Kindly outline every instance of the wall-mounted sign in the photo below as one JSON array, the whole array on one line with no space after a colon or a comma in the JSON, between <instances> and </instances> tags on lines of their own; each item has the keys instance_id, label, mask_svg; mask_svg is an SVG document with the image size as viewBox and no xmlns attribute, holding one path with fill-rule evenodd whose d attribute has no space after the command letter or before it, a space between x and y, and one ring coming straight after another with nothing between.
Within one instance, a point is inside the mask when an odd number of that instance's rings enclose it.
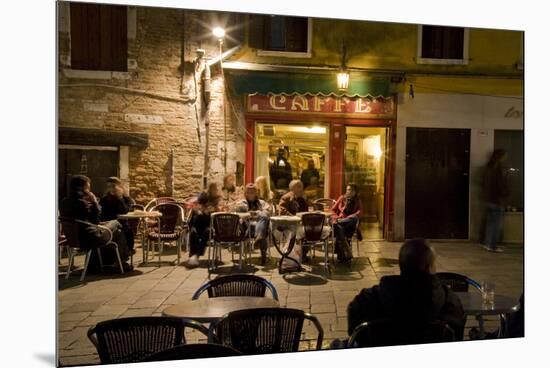
<instances>
[{"instance_id":1,"label":"wall-mounted sign","mask_svg":"<svg viewBox=\"0 0 550 368\"><path fill-rule=\"evenodd\" d=\"M524 114L524 112L520 110L518 110L513 106L509 108L504 115L505 118L522 118Z\"/></svg>"},{"instance_id":2,"label":"wall-mounted sign","mask_svg":"<svg viewBox=\"0 0 550 368\"><path fill-rule=\"evenodd\" d=\"M395 106L393 97L349 96L344 95L302 94L260 94L256 93L247 95L247 111L253 113L269 113L326 115L348 117L375 119L395 118Z\"/></svg>"}]
</instances>

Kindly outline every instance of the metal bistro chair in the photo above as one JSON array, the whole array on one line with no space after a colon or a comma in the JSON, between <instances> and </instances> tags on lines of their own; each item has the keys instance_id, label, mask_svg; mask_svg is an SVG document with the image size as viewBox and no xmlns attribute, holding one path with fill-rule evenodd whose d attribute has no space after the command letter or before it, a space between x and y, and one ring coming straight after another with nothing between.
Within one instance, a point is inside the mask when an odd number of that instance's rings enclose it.
<instances>
[{"instance_id":1,"label":"metal bistro chair","mask_svg":"<svg viewBox=\"0 0 550 368\"><path fill-rule=\"evenodd\" d=\"M85 251L86 253L83 271L81 275L80 281L84 280L92 253L95 248L97 252L101 270L103 270L103 265L101 253L101 247L114 247L117 261L121 274L124 274L124 270L118 248L118 244L112 240L113 235L110 229L101 225L97 225L84 221L63 217L61 217L60 220L62 229L67 241L68 263L68 267L65 279L70 277L71 270L73 266L75 254L79 251ZM91 247L80 243L79 229L84 226L90 226L95 227L107 234L104 245L100 247L95 246Z\"/></svg>"},{"instance_id":2,"label":"metal bistro chair","mask_svg":"<svg viewBox=\"0 0 550 368\"><path fill-rule=\"evenodd\" d=\"M315 249L317 246L321 246L324 253L324 266L325 272L329 272L329 259L328 255L329 249L329 239L331 236L330 232L326 237L323 238L323 231L327 217L322 213L314 213L307 213L302 215L302 224L304 228L304 237L302 240L302 247L307 248L313 248L313 258L315 255Z\"/></svg>"},{"instance_id":3,"label":"metal bistro chair","mask_svg":"<svg viewBox=\"0 0 550 368\"><path fill-rule=\"evenodd\" d=\"M321 350L324 333L321 325L316 317L301 310L286 308L257 308L231 312L212 324L209 331L209 343L220 343L224 345L233 347L244 354L259 354L289 352L294 352L298 351L304 320L312 321L318 332L316 350Z\"/></svg>"},{"instance_id":4,"label":"metal bistro chair","mask_svg":"<svg viewBox=\"0 0 550 368\"><path fill-rule=\"evenodd\" d=\"M155 206L151 208L151 211L159 211L162 215L162 219L159 226L152 227L148 232L147 237L148 241L147 248L148 252L151 244L158 243L160 248L158 250L159 264L160 264L163 251L163 246L165 242L170 242L175 241L177 250L177 264L180 264L183 229L182 225L185 220L182 207L174 203L163 203Z\"/></svg>"},{"instance_id":5,"label":"metal bistro chair","mask_svg":"<svg viewBox=\"0 0 550 368\"><path fill-rule=\"evenodd\" d=\"M449 272L437 272L436 275L441 283L449 288L455 292L468 292L469 286L473 286L476 290L481 291L481 285L476 281L467 277L467 276L461 274Z\"/></svg>"},{"instance_id":6,"label":"metal bistro chair","mask_svg":"<svg viewBox=\"0 0 550 368\"><path fill-rule=\"evenodd\" d=\"M237 274L235 275L224 276L209 281L203 285L196 291L192 297L192 300L197 300L206 290L209 298L233 296L241 296L264 297L267 289L269 289L274 300L278 300L278 295L274 286L267 280L261 277L255 275L241 274Z\"/></svg>"},{"instance_id":7,"label":"metal bistro chair","mask_svg":"<svg viewBox=\"0 0 550 368\"><path fill-rule=\"evenodd\" d=\"M217 263L222 261L221 248L223 246L227 246L230 248L233 261L234 250L235 246L239 248L239 269L242 269L243 253L247 234L241 230L240 223L240 218L237 214L231 213L218 212L216 213L212 213L211 217L209 241L208 254L208 260L209 264L208 269L209 273L210 273L217 268Z\"/></svg>"},{"instance_id":8,"label":"metal bistro chair","mask_svg":"<svg viewBox=\"0 0 550 368\"><path fill-rule=\"evenodd\" d=\"M186 343L185 336L185 328L189 327L207 336L208 330L203 325L193 320L173 317L131 317L102 321L88 330L87 336L96 348L102 364L127 363L138 362L155 353Z\"/></svg>"},{"instance_id":9,"label":"metal bistro chair","mask_svg":"<svg viewBox=\"0 0 550 368\"><path fill-rule=\"evenodd\" d=\"M357 326L349 339L348 346L353 347L373 347L431 343L455 341L454 331L444 322L438 320L422 323L408 323L401 321L386 319L382 319L363 323Z\"/></svg>"},{"instance_id":10,"label":"metal bistro chair","mask_svg":"<svg viewBox=\"0 0 550 368\"><path fill-rule=\"evenodd\" d=\"M158 361L181 360L190 359L209 358L226 357L243 355L239 351L227 346L216 344L201 343L203 344L189 344L177 346L172 348L155 353L140 361L143 362L153 362Z\"/></svg>"}]
</instances>

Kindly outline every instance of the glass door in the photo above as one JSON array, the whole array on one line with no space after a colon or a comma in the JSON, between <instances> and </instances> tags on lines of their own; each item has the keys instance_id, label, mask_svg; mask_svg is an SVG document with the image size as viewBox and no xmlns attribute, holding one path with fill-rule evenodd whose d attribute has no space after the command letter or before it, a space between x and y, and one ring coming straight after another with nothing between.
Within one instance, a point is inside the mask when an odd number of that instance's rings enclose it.
<instances>
[{"instance_id":1,"label":"glass door","mask_svg":"<svg viewBox=\"0 0 550 368\"><path fill-rule=\"evenodd\" d=\"M387 128L346 126L344 161L344 178L343 189L349 183L355 183L358 188L359 194L363 207L363 215L361 219L361 228L364 239L383 239L385 202L384 198L386 177Z\"/></svg>"}]
</instances>

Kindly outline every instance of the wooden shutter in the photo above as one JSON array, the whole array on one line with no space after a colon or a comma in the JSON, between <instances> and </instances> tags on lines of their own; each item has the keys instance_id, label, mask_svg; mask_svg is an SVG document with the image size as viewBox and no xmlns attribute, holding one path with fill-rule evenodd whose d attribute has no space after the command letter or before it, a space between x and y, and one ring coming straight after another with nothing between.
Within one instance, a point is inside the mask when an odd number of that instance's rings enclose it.
<instances>
[{"instance_id":1,"label":"wooden shutter","mask_svg":"<svg viewBox=\"0 0 550 368\"><path fill-rule=\"evenodd\" d=\"M286 51L295 52L307 52L308 32L308 18L300 17L287 17L285 26L286 28Z\"/></svg>"},{"instance_id":2,"label":"wooden shutter","mask_svg":"<svg viewBox=\"0 0 550 368\"><path fill-rule=\"evenodd\" d=\"M249 14L249 33L248 37L249 47L257 49L264 49L264 42L265 20L265 16L261 15Z\"/></svg>"},{"instance_id":3,"label":"wooden shutter","mask_svg":"<svg viewBox=\"0 0 550 368\"><path fill-rule=\"evenodd\" d=\"M71 23L71 65L72 69L93 70L127 71L127 6L119 6L91 4L70 3Z\"/></svg>"},{"instance_id":4,"label":"wooden shutter","mask_svg":"<svg viewBox=\"0 0 550 368\"><path fill-rule=\"evenodd\" d=\"M459 27L426 26L423 26L422 31L422 57L427 58L456 59L463 59L464 33L464 29Z\"/></svg>"}]
</instances>

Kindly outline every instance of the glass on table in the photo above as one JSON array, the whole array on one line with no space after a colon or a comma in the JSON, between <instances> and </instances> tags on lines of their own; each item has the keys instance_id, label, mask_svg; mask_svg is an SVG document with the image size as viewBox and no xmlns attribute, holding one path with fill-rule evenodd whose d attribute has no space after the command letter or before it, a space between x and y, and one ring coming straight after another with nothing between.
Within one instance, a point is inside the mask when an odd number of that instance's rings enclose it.
<instances>
[{"instance_id":1,"label":"glass on table","mask_svg":"<svg viewBox=\"0 0 550 368\"><path fill-rule=\"evenodd\" d=\"M490 282L482 282L481 285L481 290L483 303L486 305L494 305L495 295L495 284Z\"/></svg>"}]
</instances>

